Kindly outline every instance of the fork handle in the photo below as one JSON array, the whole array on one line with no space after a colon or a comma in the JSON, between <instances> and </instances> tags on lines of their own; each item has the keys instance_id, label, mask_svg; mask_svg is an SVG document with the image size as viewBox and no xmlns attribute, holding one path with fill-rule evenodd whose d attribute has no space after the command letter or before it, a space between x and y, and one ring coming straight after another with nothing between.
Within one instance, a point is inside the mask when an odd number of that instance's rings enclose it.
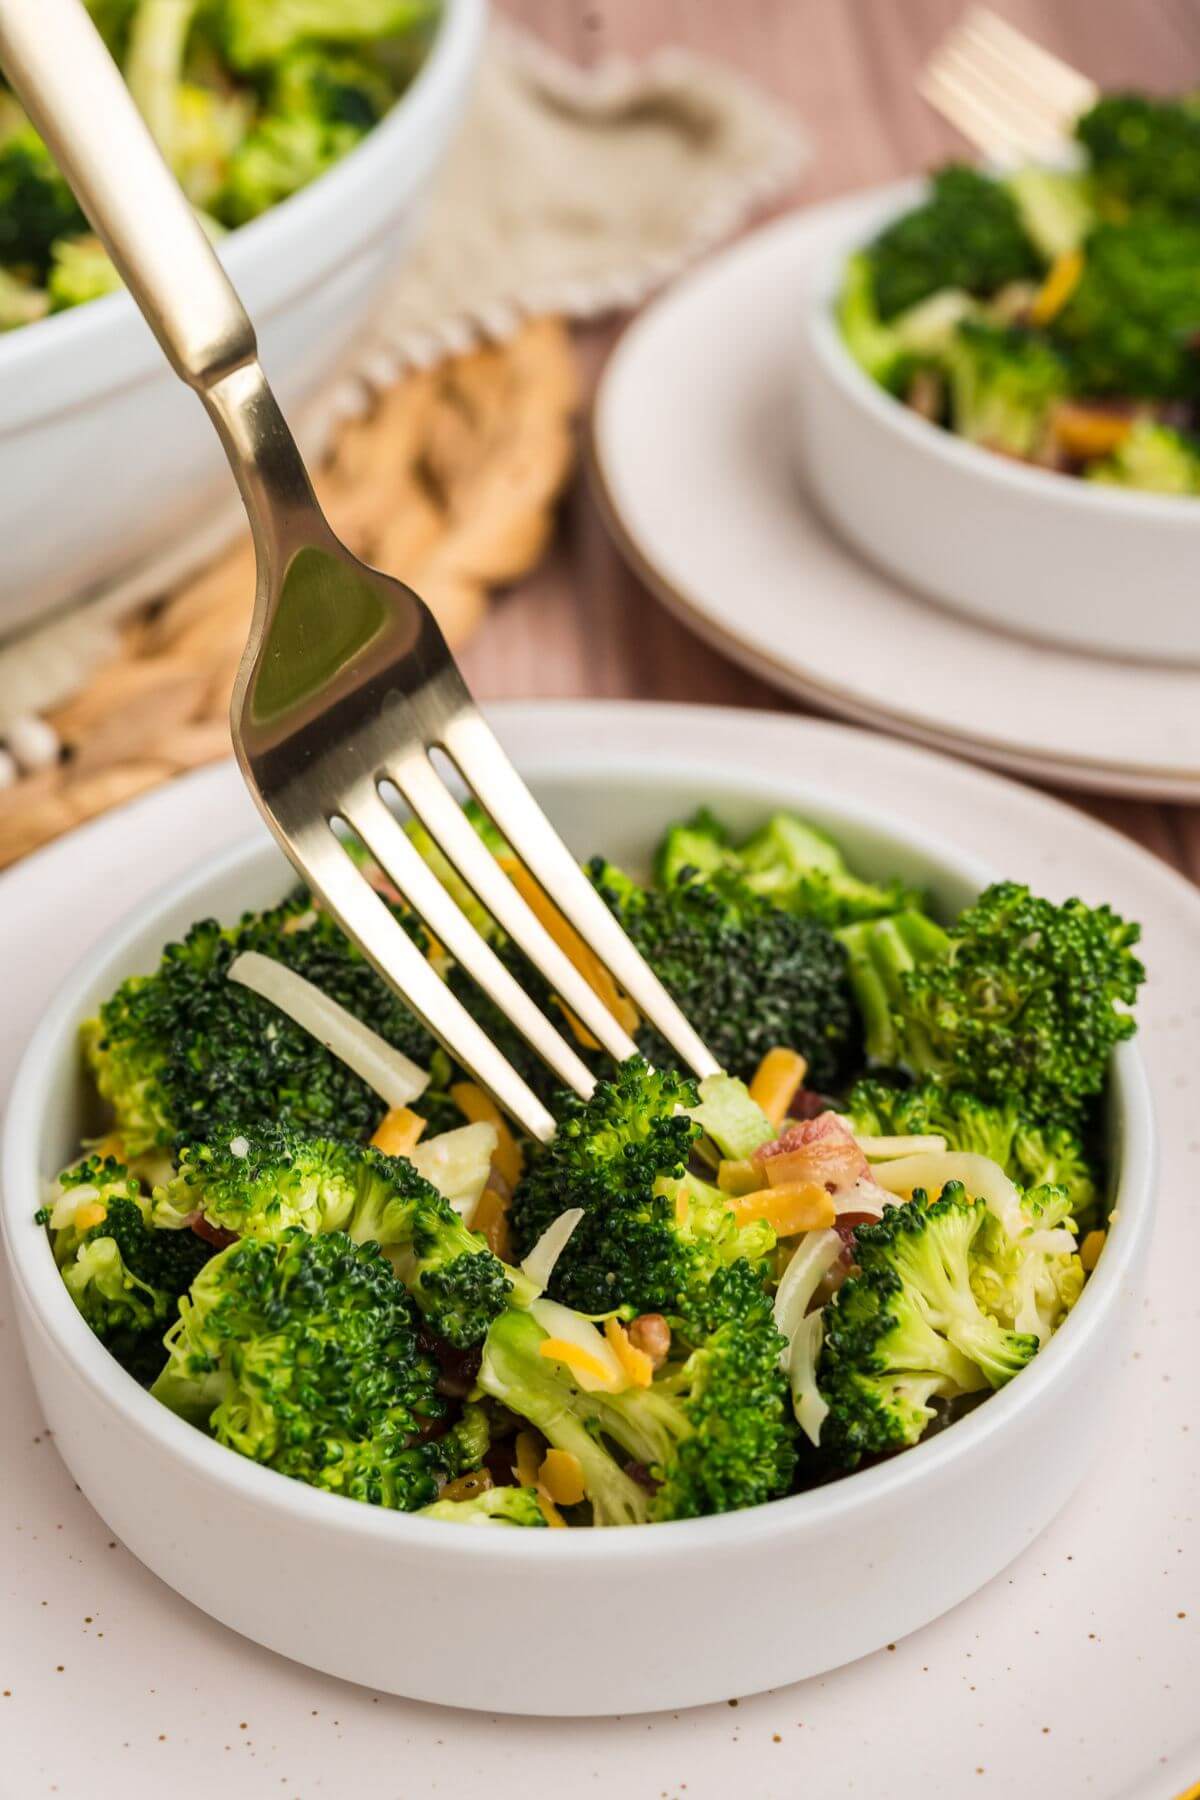
<instances>
[{"instance_id":1,"label":"fork handle","mask_svg":"<svg viewBox=\"0 0 1200 1800\"><path fill-rule=\"evenodd\" d=\"M230 371L256 358L254 327L202 229L168 169L119 72L80 0L0 0L0 62L181 379L203 394Z\"/></svg>"}]
</instances>

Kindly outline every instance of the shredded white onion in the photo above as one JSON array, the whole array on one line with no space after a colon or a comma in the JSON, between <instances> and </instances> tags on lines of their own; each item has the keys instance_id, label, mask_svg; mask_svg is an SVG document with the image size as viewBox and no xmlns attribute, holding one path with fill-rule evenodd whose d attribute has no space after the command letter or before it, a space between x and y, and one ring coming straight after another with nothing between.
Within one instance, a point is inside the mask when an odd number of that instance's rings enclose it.
<instances>
[{"instance_id":1,"label":"shredded white onion","mask_svg":"<svg viewBox=\"0 0 1200 1800\"><path fill-rule=\"evenodd\" d=\"M785 1370L788 1366L791 1342L824 1275L837 1259L843 1249L843 1240L835 1230L811 1231L801 1241L798 1248L786 1267L777 1289L773 1309L776 1326L788 1343L788 1347L781 1353L780 1364Z\"/></svg>"},{"instance_id":2,"label":"shredded white onion","mask_svg":"<svg viewBox=\"0 0 1200 1800\"><path fill-rule=\"evenodd\" d=\"M916 1188L923 1188L932 1200L936 1200L946 1183L960 1180L971 1198L984 1200L1013 1236L1017 1235L1027 1223L1022 1212L1019 1191L997 1163L977 1153L945 1152L915 1155L880 1164L873 1169L873 1179L890 1192L908 1199Z\"/></svg>"},{"instance_id":3,"label":"shredded white onion","mask_svg":"<svg viewBox=\"0 0 1200 1800\"><path fill-rule=\"evenodd\" d=\"M856 1135L855 1140L869 1161L885 1161L917 1154L947 1152L947 1142L945 1137L937 1134L915 1135L903 1136L868 1136Z\"/></svg>"},{"instance_id":4,"label":"shredded white onion","mask_svg":"<svg viewBox=\"0 0 1200 1800\"><path fill-rule=\"evenodd\" d=\"M836 1216L841 1216L848 1213L865 1213L879 1219L887 1207L896 1203L896 1196L880 1186L871 1176L859 1177L854 1185L833 1195Z\"/></svg>"},{"instance_id":5,"label":"shredded white onion","mask_svg":"<svg viewBox=\"0 0 1200 1800\"><path fill-rule=\"evenodd\" d=\"M565 1211L552 1221L520 1264L521 1270L533 1285L543 1292L548 1286L557 1262L575 1229L584 1216L583 1208L573 1208Z\"/></svg>"},{"instance_id":6,"label":"shredded white onion","mask_svg":"<svg viewBox=\"0 0 1200 1800\"><path fill-rule=\"evenodd\" d=\"M364 1080L391 1107L404 1107L419 1097L429 1083L429 1074L315 986L285 965L254 951L238 954L229 967L228 976L266 999L318 1040Z\"/></svg>"},{"instance_id":7,"label":"shredded white onion","mask_svg":"<svg viewBox=\"0 0 1200 1800\"><path fill-rule=\"evenodd\" d=\"M789 1381L794 1411L797 1421L812 1443L819 1446L821 1429L829 1408L817 1385L817 1364L824 1338L823 1307L803 1318L793 1335L789 1349Z\"/></svg>"},{"instance_id":8,"label":"shredded white onion","mask_svg":"<svg viewBox=\"0 0 1200 1800\"><path fill-rule=\"evenodd\" d=\"M498 1140L497 1127L487 1121L477 1121L440 1134L417 1144L409 1153L409 1159L418 1172L435 1187L466 1221L471 1219L487 1182Z\"/></svg>"}]
</instances>

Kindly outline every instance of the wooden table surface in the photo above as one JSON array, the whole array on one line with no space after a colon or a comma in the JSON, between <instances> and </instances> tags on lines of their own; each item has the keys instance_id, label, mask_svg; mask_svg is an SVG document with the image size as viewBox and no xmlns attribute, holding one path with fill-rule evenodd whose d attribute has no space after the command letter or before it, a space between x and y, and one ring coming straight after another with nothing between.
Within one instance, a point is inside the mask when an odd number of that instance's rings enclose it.
<instances>
[{"instance_id":1,"label":"wooden table surface","mask_svg":"<svg viewBox=\"0 0 1200 1800\"><path fill-rule=\"evenodd\" d=\"M643 56L662 44L677 44L731 63L794 110L811 135L814 153L809 169L776 210L792 208L928 167L963 145L915 95L913 76L966 0L497 0L498 8L577 61L590 64L607 55ZM604 696L693 701L804 710L703 645L660 607L613 548L581 472L568 496L552 553L536 574L502 599L463 656L468 678L481 698ZM1105 85L1177 90L1200 77L1200 0L991 0L998 12ZM1200 808L1064 794L1200 881ZM578 342L589 392L621 327L617 322L579 332Z\"/></svg>"}]
</instances>

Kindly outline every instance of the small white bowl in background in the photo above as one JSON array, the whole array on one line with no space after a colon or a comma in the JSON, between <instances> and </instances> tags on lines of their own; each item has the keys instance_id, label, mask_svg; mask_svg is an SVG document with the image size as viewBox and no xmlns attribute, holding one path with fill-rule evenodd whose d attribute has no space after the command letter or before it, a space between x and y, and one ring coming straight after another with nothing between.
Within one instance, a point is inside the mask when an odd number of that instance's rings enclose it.
<instances>
[{"instance_id":1,"label":"small white bowl in background","mask_svg":"<svg viewBox=\"0 0 1200 1800\"><path fill-rule=\"evenodd\" d=\"M676 1708L774 1687L832 1668L899 1638L963 1600L1018 1554L1070 1497L1106 1433L1155 1203L1152 1107L1138 1050L1125 1043L1114 1058L1110 1115L1116 1210L1105 1251L1076 1309L1030 1368L968 1416L905 1454L819 1489L727 1516L616 1531L479 1531L398 1515L304 1487L215 1444L150 1398L99 1346L74 1308L35 1216L44 1181L76 1153L89 1102L78 1055L77 1026L126 974L154 966L163 944L201 916L230 917L279 897L291 875L265 834L181 879L141 906L68 976L27 1049L11 1097L2 1147L3 1221L19 1326L45 1418L76 1481L131 1551L188 1600L257 1642L329 1673L414 1698L495 1712L588 1715ZM579 854L601 849L630 866L644 865L663 825L706 800L738 829L780 806L795 807L838 835L856 866L931 884L940 907L959 908L990 878L990 871L925 831L838 792L836 756L805 760L803 744L833 739L832 727L812 727L777 774L730 769L709 732L649 763L607 735L588 744L552 709L543 747L522 765L541 802Z\"/></svg>"},{"instance_id":2,"label":"small white bowl in background","mask_svg":"<svg viewBox=\"0 0 1200 1800\"><path fill-rule=\"evenodd\" d=\"M0 336L0 636L66 603L121 580L208 522L235 490L217 439L194 396L178 381L129 295L119 292ZM434 176L466 105L484 31L487 0L444 0L443 17L415 80L362 144L315 182L234 233L221 246L221 255L258 329L264 365L286 409L302 407L337 370L400 264Z\"/></svg>"},{"instance_id":3,"label":"small white bowl in background","mask_svg":"<svg viewBox=\"0 0 1200 1800\"><path fill-rule=\"evenodd\" d=\"M846 257L920 197L920 183L883 189L877 215L837 252L797 322L800 374L798 429L807 481L818 505L843 537L881 568L958 611L1009 631L1082 649L1148 660L1200 662L1200 499L1123 490L1026 465L966 441L923 418L885 391L860 368L843 342L834 311Z\"/></svg>"}]
</instances>

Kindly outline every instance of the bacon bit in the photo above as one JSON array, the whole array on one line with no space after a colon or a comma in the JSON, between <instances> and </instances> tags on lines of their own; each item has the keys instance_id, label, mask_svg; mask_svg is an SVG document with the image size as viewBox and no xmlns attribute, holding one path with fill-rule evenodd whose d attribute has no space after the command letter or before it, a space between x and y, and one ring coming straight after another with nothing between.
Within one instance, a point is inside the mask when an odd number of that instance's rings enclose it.
<instances>
[{"instance_id":1,"label":"bacon bit","mask_svg":"<svg viewBox=\"0 0 1200 1800\"><path fill-rule=\"evenodd\" d=\"M764 1169L761 1163L751 1159L722 1159L718 1167L717 1186L722 1193L735 1197L758 1191L764 1184Z\"/></svg>"},{"instance_id":2,"label":"bacon bit","mask_svg":"<svg viewBox=\"0 0 1200 1800\"><path fill-rule=\"evenodd\" d=\"M481 1234L485 1239L491 1252L505 1262L512 1262L511 1232L508 1214L508 1201L489 1183L482 1192L470 1222L471 1229Z\"/></svg>"},{"instance_id":3,"label":"bacon bit","mask_svg":"<svg viewBox=\"0 0 1200 1800\"><path fill-rule=\"evenodd\" d=\"M551 1502L559 1506L570 1506L578 1504L585 1498L586 1491L581 1462L573 1453L551 1447L542 1461L539 1473L539 1485Z\"/></svg>"},{"instance_id":4,"label":"bacon bit","mask_svg":"<svg viewBox=\"0 0 1200 1800\"><path fill-rule=\"evenodd\" d=\"M220 1250L237 1241L239 1234L212 1224L201 1214L197 1214L190 1222L191 1229L198 1236Z\"/></svg>"},{"instance_id":5,"label":"bacon bit","mask_svg":"<svg viewBox=\"0 0 1200 1800\"><path fill-rule=\"evenodd\" d=\"M500 857L501 866L540 922L621 1026L632 1036L639 1024L639 1016L633 1003L618 987L609 971L545 893L527 869L515 857ZM599 1044L582 1023L564 1005L563 1010L577 1039L587 1048L600 1049Z\"/></svg>"},{"instance_id":6,"label":"bacon bit","mask_svg":"<svg viewBox=\"0 0 1200 1800\"><path fill-rule=\"evenodd\" d=\"M1099 407L1091 407L1075 402L1059 402L1052 410L1050 425L1055 443L1067 456L1084 461L1112 454L1129 435L1133 422L1129 416Z\"/></svg>"},{"instance_id":7,"label":"bacon bit","mask_svg":"<svg viewBox=\"0 0 1200 1800\"><path fill-rule=\"evenodd\" d=\"M1087 1233L1082 1242L1079 1253L1083 1268L1089 1272L1095 1269L1106 1242L1107 1232L1101 1228Z\"/></svg>"},{"instance_id":8,"label":"bacon bit","mask_svg":"<svg viewBox=\"0 0 1200 1800\"><path fill-rule=\"evenodd\" d=\"M426 1127L426 1120L407 1106L390 1107L371 1138L370 1144L388 1156L397 1157L409 1155L420 1139Z\"/></svg>"},{"instance_id":9,"label":"bacon bit","mask_svg":"<svg viewBox=\"0 0 1200 1800\"><path fill-rule=\"evenodd\" d=\"M797 1182L766 1189L733 1201L731 1207L736 1221L740 1225L762 1220L771 1225L779 1237L788 1237L801 1231L828 1228L834 1224L836 1213L833 1198L825 1187L815 1182Z\"/></svg>"},{"instance_id":10,"label":"bacon bit","mask_svg":"<svg viewBox=\"0 0 1200 1800\"><path fill-rule=\"evenodd\" d=\"M814 1089L801 1088L793 1098L789 1108L789 1121L798 1123L816 1119L820 1114L833 1109L831 1100Z\"/></svg>"},{"instance_id":11,"label":"bacon bit","mask_svg":"<svg viewBox=\"0 0 1200 1800\"><path fill-rule=\"evenodd\" d=\"M510 1191L517 1185L523 1172L524 1164L523 1154L502 1114L493 1100L476 1083L465 1081L452 1084L448 1092L467 1120L472 1123L489 1123L497 1130L497 1146L492 1158L492 1165Z\"/></svg>"},{"instance_id":12,"label":"bacon bit","mask_svg":"<svg viewBox=\"0 0 1200 1800\"><path fill-rule=\"evenodd\" d=\"M1062 310L1078 284L1084 269L1084 256L1082 250L1075 248L1062 253L1055 259L1040 289L1029 306L1028 317L1030 324L1043 328Z\"/></svg>"},{"instance_id":13,"label":"bacon bit","mask_svg":"<svg viewBox=\"0 0 1200 1800\"><path fill-rule=\"evenodd\" d=\"M655 1363L643 1347L635 1346L619 1320L611 1316L605 1322L605 1335L631 1385L639 1387L650 1387Z\"/></svg>"},{"instance_id":14,"label":"bacon bit","mask_svg":"<svg viewBox=\"0 0 1200 1800\"><path fill-rule=\"evenodd\" d=\"M763 1165L768 1181L774 1181L771 1164L786 1157L787 1182L812 1181L833 1192L844 1191L869 1174L868 1160L846 1125L836 1113L827 1111L810 1120L801 1121L793 1125L777 1139L756 1151L754 1159Z\"/></svg>"},{"instance_id":15,"label":"bacon bit","mask_svg":"<svg viewBox=\"0 0 1200 1800\"><path fill-rule=\"evenodd\" d=\"M778 1127L786 1114L792 1098L803 1083L807 1070L807 1060L794 1050L786 1047L775 1047L767 1052L762 1059L749 1087L750 1096L763 1110L772 1124Z\"/></svg>"}]
</instances>

